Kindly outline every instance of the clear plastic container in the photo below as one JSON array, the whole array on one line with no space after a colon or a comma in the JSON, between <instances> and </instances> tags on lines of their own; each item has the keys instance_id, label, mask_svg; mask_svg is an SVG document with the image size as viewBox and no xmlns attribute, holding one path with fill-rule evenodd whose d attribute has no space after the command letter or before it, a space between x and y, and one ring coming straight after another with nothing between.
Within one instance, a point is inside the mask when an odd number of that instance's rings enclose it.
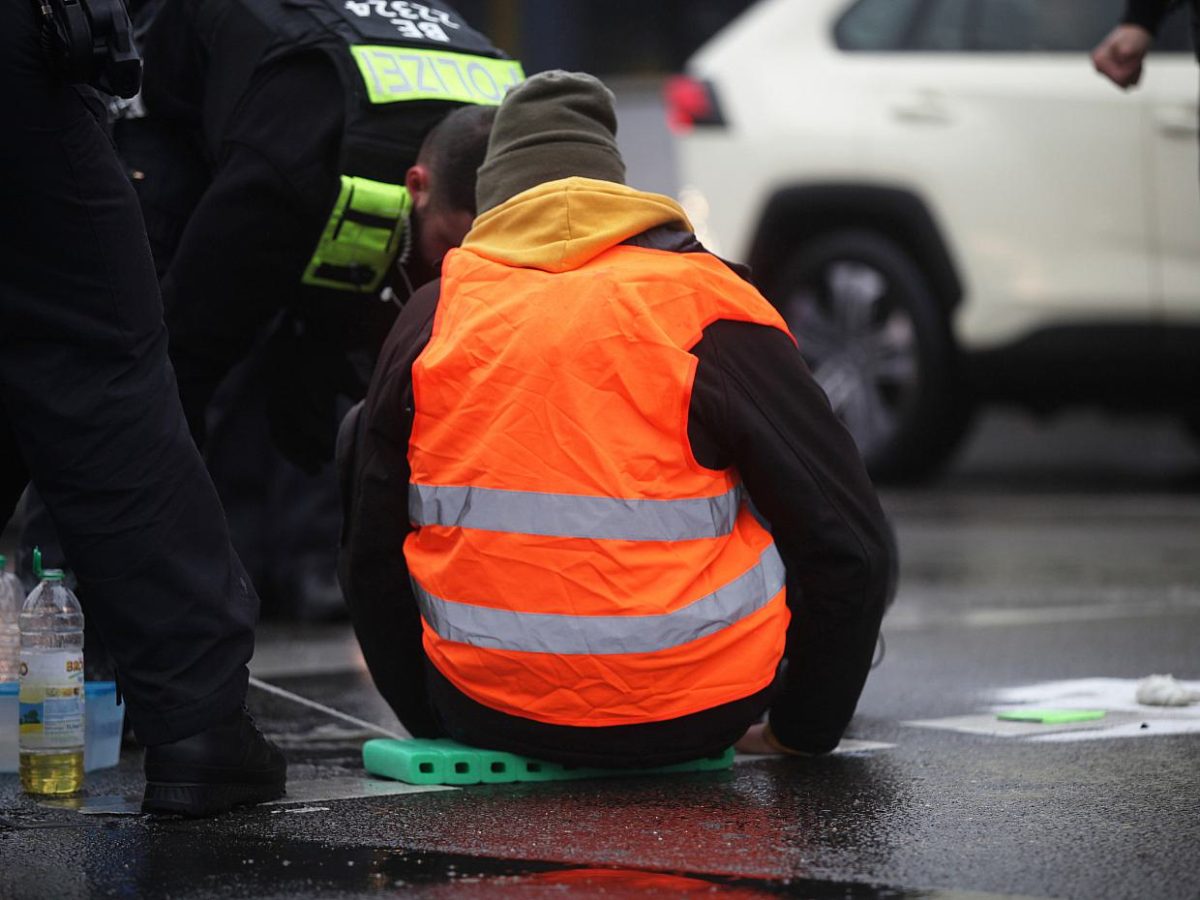
<instances>
[{"instance_id":1,"label":"clear plastic container","mask_svg":"<svg viewBox=\"0 0 1200 900\"><path fill-rule=\"evenodd\" d=\"M14 682L0 682L0 774L9 774L18 772L19 747L18 732L18 705L19 683Z\"/></svg>"},{"instance_id":2,"label":"clear plastic container","mask_svg":"<svg viewBox=\"0 0 1200 900\"><path fill-rule=\"evenodd\" d=\"M5 557L0 554L0 683L19 681L20 640L19 633L19 617L25 597L24 589L16 575L7 571Z\"/></svg>"},{"instance_id":3,"label":"clear plastic container","mask_svg":"<svg viewBox=\"0 0 1200 900\"><path fill-rule=\"evenodd\" d=\"M115 681L98 681L85 683L86 701L86 715L84 768L86 772L116 766L119 761L124 722L124 704L118 702Z\"/></svg>"},{"instance_id":4,"label":"clear plastic container","mask_svg":"<svg viewBox=\"0 0 1200 900\"><path fill-rule=\"evenodd\" d=\"M60 570L46 570L41 573L42 580L25 601L20 615L21 673L19 700L20 773L23 789L34 795L57 795L73 793L82 788L84 769L85 695L83 657L83 614L77 599L64 583L64 573ZM40 554L35 551L35 572L40 568Z\"/></svg>"}]
</instances>

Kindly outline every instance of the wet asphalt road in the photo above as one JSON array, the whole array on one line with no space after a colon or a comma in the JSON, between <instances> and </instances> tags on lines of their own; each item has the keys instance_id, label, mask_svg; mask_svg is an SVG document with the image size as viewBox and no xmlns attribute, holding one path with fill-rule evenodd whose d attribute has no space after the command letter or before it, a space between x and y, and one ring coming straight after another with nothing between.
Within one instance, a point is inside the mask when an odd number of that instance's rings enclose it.
<instances>
[{"instance_id":1,"label":"wet asphalt road","mask_svg":"<svg viewBox=\"0 0 1200 900\"><path fill-rule=\"evenodd\" d=\"M282 743L291 762L292 800L201 822L47 809L19 796L15 776L0 776L0 897L342 897L399 894L422 896L647 896L700 892L833 898L1003 896L1194 899L1200 896L1200 733L1049 743L915 727L904 723L987 711L1000 688L1051 680L1092 677L1137 678L1157 671L1200 680L1200 460L1169 428L1110 431L1088 422L1056 461L1022 462L1033 432L1016 419L991 423L944 482L928 490L884 493L904 553L901 592L885 626L887 654L869 683L849 735L891 747L813 760L768 758L738 762L730 773L548 784L503 785L347 799L347 778L361 776L359 747L372 733L255 688L250 704L266 730ZM255 673L271 683L389 729L396 725L359 670L344 628L265 628ZM128 749L119 768L89 775L85 806L117 805L138 792L140 752ZM1107 449L1128 442L1125 459L1086 465L1071 456L1097 427Z\"/></svg>"}]
</instances>

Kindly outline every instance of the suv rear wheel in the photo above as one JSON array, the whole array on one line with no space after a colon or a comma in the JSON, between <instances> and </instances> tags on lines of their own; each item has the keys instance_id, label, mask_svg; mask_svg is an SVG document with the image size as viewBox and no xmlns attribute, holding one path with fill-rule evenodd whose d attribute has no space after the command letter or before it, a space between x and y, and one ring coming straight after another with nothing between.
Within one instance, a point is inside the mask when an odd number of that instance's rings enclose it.
<instances>
[{"instance_id":1,"label":"suv rear wheel","mask_svg":"<svg viewBox=\"0 0 1200 900\"><path fill-rule=\"evenodd\" d=\"M968 407L955 374L955 353L944 319L922 273L898 245L885 236L872 231L849 230L825 234L805 242L782 267L769 295L791 328L809 365L836 412L855 439L874 478L883 481L914 481L928 476L941 466L962 436L968 419Z\"/></svg>"}]
</instances>

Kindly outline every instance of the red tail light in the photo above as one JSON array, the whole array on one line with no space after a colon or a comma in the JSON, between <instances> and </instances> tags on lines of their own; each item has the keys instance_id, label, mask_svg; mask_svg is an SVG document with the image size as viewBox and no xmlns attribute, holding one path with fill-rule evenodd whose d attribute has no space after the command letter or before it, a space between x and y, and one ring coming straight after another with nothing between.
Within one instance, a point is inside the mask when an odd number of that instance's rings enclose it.
<instances>
[{"instance_id":1,"label":"red tail light","mask_svg":"<svg viewBox=\"0 0 1200 900\"><path fill-rule=\"evenodd\" d=\"M664 85L664 97L668 128L677 133L685 133L699 126L720 126L725 124L717 102L714 90L710 83L688 76L679 75L670 77Z\"/></svg>"}]
</instances>

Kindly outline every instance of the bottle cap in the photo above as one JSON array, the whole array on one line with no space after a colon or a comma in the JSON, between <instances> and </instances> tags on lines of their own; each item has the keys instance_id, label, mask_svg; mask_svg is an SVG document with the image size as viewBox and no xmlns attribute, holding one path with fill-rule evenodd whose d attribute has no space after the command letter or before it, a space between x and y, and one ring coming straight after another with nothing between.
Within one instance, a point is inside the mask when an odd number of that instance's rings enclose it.
<instances>
[{"instance_id":1,"label":"bottle cap","mask_svg":"<svg viewBox=\"0 0 1200 900\"><path fill-rule=\"evenodd\" d=\"M44 569L42 572L42 580L53 582L61 582L65 580L65 572L61 569Z\"/></svg>"}]
</instances>

